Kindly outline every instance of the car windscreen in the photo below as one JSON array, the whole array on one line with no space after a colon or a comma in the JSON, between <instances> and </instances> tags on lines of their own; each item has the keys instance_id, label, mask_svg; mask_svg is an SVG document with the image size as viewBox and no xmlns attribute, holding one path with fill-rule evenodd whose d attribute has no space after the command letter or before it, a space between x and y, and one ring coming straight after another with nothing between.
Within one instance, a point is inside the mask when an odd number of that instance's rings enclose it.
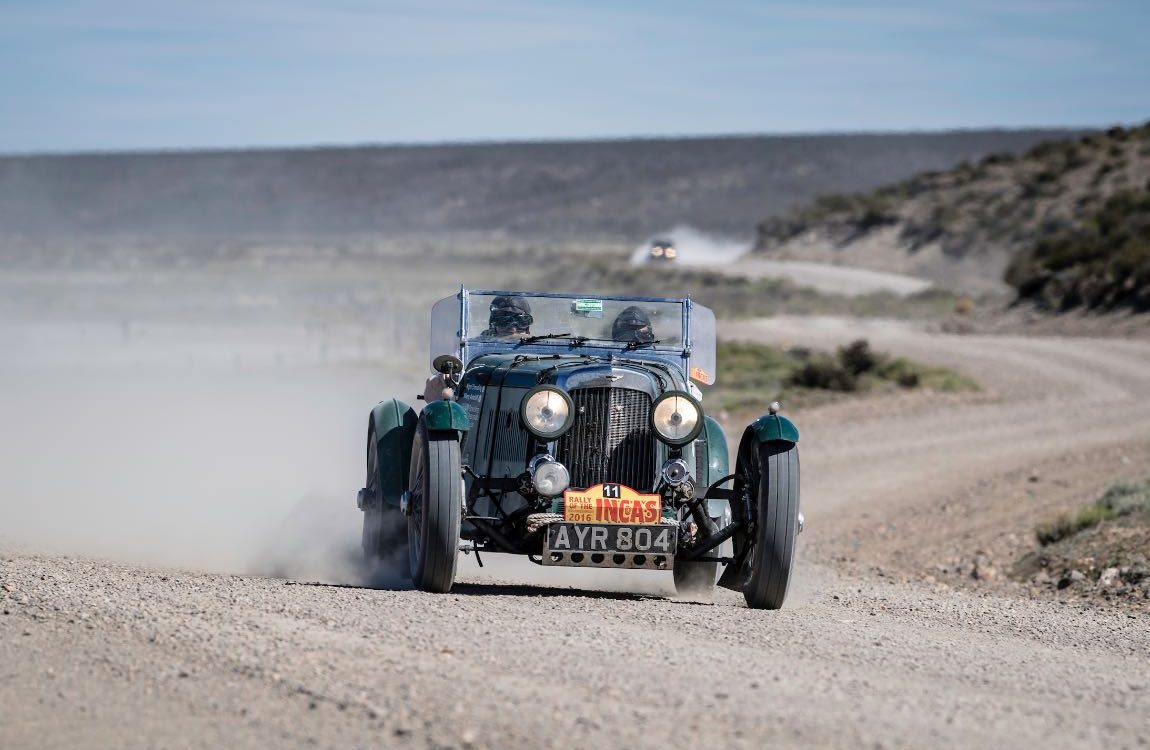
<instances>
[{"instance_id":1,"label":"car windscreen","mask_svg":"<svg viewBox=\"0 0 1150 750\"><path fill-rule=\"evenodd\" d=\"M682 350L684 340L684 303L677 301L620 300L603 298L491 294L471 292L468 296L467 339L480 341L521 339L525 336L541 336L551 334L567 338L586 338L590 344L631 343L657 349Z\"/></svg>"},{"instance_id":2,"label":"car windscreen","mask_svg":"<svg viewBox=\"0 0 1150 750\"><path fill-rule=\"evenodd\" d=\"M717 373L716 348L717 350L715 316L712 310L692 301L690 305L689 317L690 333L690 354L689 363L691 379L705 385L715 384Z\"/></svg>"},{"instance_id":3,"label":"car windscreen","mask_svg":"<svg viewBox=\"0 0 1150 750\"><path fill-rule=\"evenodd\" d=\"M461 353L460 341L461 323L461 304L459 295L453 295L437 301L431 311L430 363L440 354L452 354L458 357Z\"/></svg>"}]
</instances>

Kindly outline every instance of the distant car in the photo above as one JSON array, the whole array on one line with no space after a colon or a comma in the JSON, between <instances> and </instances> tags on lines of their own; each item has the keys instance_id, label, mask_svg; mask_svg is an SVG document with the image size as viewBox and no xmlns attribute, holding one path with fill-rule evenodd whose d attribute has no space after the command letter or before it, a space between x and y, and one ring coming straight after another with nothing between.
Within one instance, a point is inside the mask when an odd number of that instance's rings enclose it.
<instances>
[{"instance_id":1,"label":"distant car","mask_svg":"<svg viewBox=\"0 0 1150 750\"><path fill-rule=\"evenodd\" d=\"M678 258L678 253L672 241L663 239L652 240L647 257L648 262L674 262Z\"/></svg>"},{"instance_id":2,"label":"distant car","mask_svg":"<svg viewBox=\"0 0 1150 750\"><path fill-rule=\"evenodd\" d=\"M744 429L732 474L722 427L704 414L698 384L715 382L716 331L713 311L690 300L504 291L463 290L436 303L431 312L432 378L421 413L394 398L372 408L367 427L367 479L356 503L364 513L362 545L368 561L392 559L423 591L448 592L455 581L457 553L501 552L526 556L539 565L672 571L678 591L708 595L716 584L742 593L751 608L779 609L787 593L802 519L799 509L798 430L775 405Z\"/></svg>"}]
</instances>

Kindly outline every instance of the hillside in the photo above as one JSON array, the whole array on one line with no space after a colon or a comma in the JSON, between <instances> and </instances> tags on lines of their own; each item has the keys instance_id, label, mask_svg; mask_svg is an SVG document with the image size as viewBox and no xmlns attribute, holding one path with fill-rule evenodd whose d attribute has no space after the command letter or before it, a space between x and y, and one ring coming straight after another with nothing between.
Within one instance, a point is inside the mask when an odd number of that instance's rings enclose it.
<instances>
[{"instance_id":1,"label":"hillside","mask_svg":"<svg viewBox=\"0 0 1150 750\"><path fill-rule=\"evenodd\" d=\"M638 239L680 223L748 239L756 223L828 192L865 190L930 169L942 169L995 152L1018 153L1067 131L997 131L921 134L782 136L330 148L287 150L105 154L0 157L0 237L83 237L118 235L229 237L240 235L312 236L351 233L428 236L479 233L523 238Z\"/></svg>"},{"instance_id":2,"label":"hillside","mask_svg":"<svg viewBox=\"0 0 1150 750\"><path fill-rule=\"evenodd\" d=\"M1150 186L1150 124L1130 130L1114 128L1106 132L1039 144L1020 157L997 154L941 172L929 172L875 191L825 197L781 217L769 217L760 224L756 252L766 257L833 262L924 276L952 289L973 292L1010 292L1006 271L1015 263L1008 280L1027 297L1049 296L1045 306L1063 309L1080 304L1103 307L1117 303L1121 295L1087 291L1078 296L1065 291L1066 284L1040 282L1077 264L1074 248L1093 243L1089 252L1096 262L1112 250L1127 259L1117 266L1095 262L1096 273L1123 275L1125 283L1138 253L1134 246L1146 238L1146 219L1126 221L1128 213L1137 212ZM1100 232L1111 239L1095 241Z\"/></svg>"}]
</instances>

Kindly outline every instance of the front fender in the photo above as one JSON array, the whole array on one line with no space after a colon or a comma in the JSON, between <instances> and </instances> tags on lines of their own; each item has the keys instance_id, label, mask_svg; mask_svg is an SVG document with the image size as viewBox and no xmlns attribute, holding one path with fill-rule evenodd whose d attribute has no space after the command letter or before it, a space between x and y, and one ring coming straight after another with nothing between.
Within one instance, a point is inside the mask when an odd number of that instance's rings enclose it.
<instances>
[{"instance_id":1,"label":"front fender","mask_svg":"<svg viewBox=\"0 0 1150 750\"><path fill-rule=\"evenodd\" d=\"M719 423L710 416L705 416L704 428L705 461L702 467L702 476L698 478L701 484L700 491L705 491L721 479L730 474L729 455L725 434ZM713 518L724 518L730 515L727 500L715 498L708 500L708 514Z\"/></svg>"},{"instance_id":2,"label":"front fender","mask_svg":"<svg viewBox=\"0 0 1150 750\"><path fill-rule=\"evenodd\" d=\"M760 417L750 424L749 428L756 436L760 444L772 441L783 441L797 444L799 440L799 432L797 427L791 420L778 414L768 414Z\"/></svg>"},{"instance_id":3,"label":"front fender","mask_svg":"<svg viewBox=\"0 0 1150 750\"><path fill-rule=\"evenodd\" d=\"M703 476L698 478L702 481L704 489L729 474L729 458L726 438L721 426L714 418L707 415L704 419L704 433L706 449L706 459L703 468Z\"/></svg>"},{"instance_id":4,"label":"front fender","mask_svg":"<svg viewBox=\"0 0 1150 750\"><path fill-rule=\"evenodd\" d=\"M371 411L370 424L375 434L378 459L379 482L384 502L397 508L400 503L400 497L407 488L411 449L418 421L415 411L405 403L396 398L378 403Z\"/></svg>"},{"instance_id":5,"label":"front fender","mask_svg":"<svg viewBox=\"0 0 1150 750\"><path fill-rule=\"evenodd\" d=\"M436 431L456 431L463 434L470 430L470 422L464 409L455 401L438 400L427 403L423 411L423 417L429 430Z\"/></svg>"}]
</instances>

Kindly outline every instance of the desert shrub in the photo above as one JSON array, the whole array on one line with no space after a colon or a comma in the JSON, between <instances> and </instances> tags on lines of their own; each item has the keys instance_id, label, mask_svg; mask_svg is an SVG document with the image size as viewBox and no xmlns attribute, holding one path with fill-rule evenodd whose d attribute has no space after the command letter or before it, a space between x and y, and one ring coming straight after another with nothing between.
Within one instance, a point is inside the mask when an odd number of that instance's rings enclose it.
<instances>
[{"instance_id":1,"label":"desert shrub","mask_svg":"<svg viewBox=\"0 0 1150 750\"><path fill-rule=\"evenodd\" d=\"M853 375L858 376L873 370L879 361L878 357L871 349L869 343L866 339L858 339L838 349L837 356L842 369Z\"/></svg>"},{"instance_id":2,"label":"desert shrub","mask_svg":"<svg viewBox=\"0 0 1150 750\"><path fill-rule=\"evenodd\" d=\"M868 231L883 226L891 225L897 223L898 219L897 215L875 208L867 208L854 222L855 226L862 231Z\"/></svg>"},{"instance_id":3,"label":"desert shrub","mask_svg":"<svg viewBox=\"0 0 1150 750\"><path fill-rule=\"evenodd\" d=\"M1048 545L1114 518L1135 513L1150 513L1150 478L1137 482L1116 484L1107 489L1100 499L1074 513L1063 513L1038 525L1035 530L1037 539L1042 546Z\"/></svg>"},{"instance_id":4,"label":"desert shrub","mask_svg":"<svg viewBox=\"0 0 1150 750\"><path fill-rule=\"evenodd\" d=\"M1118 516L1130 513L1150 513L1150 478L1137 482L1115 484L1108 489L1098 502Z\"/></svg>"},{"instance_id":5,"label":"desert shrub","mask_svg":"<svg viewBox=\"0 0 1150 750\"><path fill-rule=\"evenodd\" d=\"M1093 214L1077 226L1063 227L1044 233L1029 251L1016 257L1007 270L1006 280L1017 289L1019 298L1035 301L1042 307L1053 310L1130 308L1137 312L1150 311L1150 191L1127 191L1114 194Z\"/></svg>"},{"instance_id":6,"label":"desert shrub","mask_svg":"<svg viewBox=\"0 0 1150 750\"><path fill-rule=\"evenodd\" d=\"M978 383L968 376L946 367L926 365L903 358L881 358L873 372L873 377L879 380L892 382L903 388L916 388L920 387L940 392L974 391L979 389Z\"/></svg>"},{"instance_id":7,"label":"desert shrub","mask_svg":"<svg viewBox=\"0 0 1150 750\"><path fill-rule=\"evenodd\" d=\"M1090 159L1082 153L1082 149L1077 144L1069 143L1064 154L1064 162L1063 166L1066 171L1077 169L1090 163Z\"/></svg>"},{"instance_id":8,"label":"desert shrub","mask_svg":"<svg viewBox=\"0 0 1150 750\"><path fill-rule=\"evenodd\" d=\"M940 224L927 221L917 221L913 220L905 223L900 232L900 240L909 244L912 251L917 250L924 246L941 238L946 234L946 228Z\"/></svg>"},{"instance_id":9,"label":"desert shrub","mask_svg":"<svg viewBox=\"0 0 1150 750\"><path fill-rule=\"evenodd\" d=\"M1028 157L1037 160L1044 160L1052 156L1058 155L1065 147L1064 141L1045 141L1034 146L1027 154Z\"/></svg>"},{"instance_id":10,"label":"desert shrub","mask_svg":"<svg viewBox=\"0 0 1150 750\"><path fill-rule=\"evenodd\" d=\"M811 225L811 221L805 218L801 218L797 213L783 217L773 217L760 222L757 227L757 246L761 248L769 247L778 242L784 242L805 232Z\"/></svg>"},{"instance_id":11,"label":"desert shrub","mask_svg":"<svg viewBox=\"0 0 1150 750\"><path fill-rule=\"evenodd\" d=\"M1008 164L1015 161L1015 157L1009 154L995 153L985 157L980 163L983 167Z\"/></svg>"},{"instance_id":12,"label":"desert shrub","mask_svg":"<svg viewBox=\"0 0 1150 750\"><path fill-rule=\"evenodd\" d=\"M1044 169L1023 178L1021 184L1021 199L1028 200L1056 195L1059 191L1059 174L1053 171Z\"/></svg>"},{"instance_id":13,"label":"desert shrub","mask_svg":"<svg viewBox=\"0 0 1150 750\"><path fill-rule=\"evenodd\" d=\"M949 226L959 218L959 212L952 206L941 204L937 204L931 207L930 212L926 218L908 221L904 225L899 237L911 245L913 251L927 244L944 238L949 230Z\"/></svg>"},{"instance_id":14,"label":"desert shrub","mask_svg":"<svg viewBox=\"0 0 1150 750\"><path fill-rule=\"evenodd\" d=\"M854 196L842 194L831 194L820 197L816 200L814 206L822 213L827 214L844 212L852 210L856 205Z\"/></svg>"},{"instance_id":15,"label":"desert shrub","mask_svg":"<svg viewBox=\"0 0 1150 750\"><path fill-rule=\"evenodd\" d=\"M919 387L921 383L921 378L918 372L912 371L906 371L898 375L895 381L900 387L909 389Z\"/></svg>"},{"instance_id":16,"label":"desert shrub","mask_svg":"<svg viewBox=\"0 0 1150 750\"><path fill-rule=\"evenodd\" d=\"M858 390L858 379L851 373L842 367L840 363L828 355L819 355L812 358L793 371L789 379L791 385L807 388L844 392L852 392Z\"/></svg>"},{"instance_id":17,"label":"desert shrub","mask_svg":"<svg viewBox=\"0 0 1150 750\"><path fill-rule=\"evenodd\" d=\"M1039 524L1035 531L1037 540L1041 545L1045 546L1061 540L1093 526L1114 516L1113 512L1097 504L1093 504L1073 514L1063 513L1048 521Z\"/></svg>"}]
</instances>

